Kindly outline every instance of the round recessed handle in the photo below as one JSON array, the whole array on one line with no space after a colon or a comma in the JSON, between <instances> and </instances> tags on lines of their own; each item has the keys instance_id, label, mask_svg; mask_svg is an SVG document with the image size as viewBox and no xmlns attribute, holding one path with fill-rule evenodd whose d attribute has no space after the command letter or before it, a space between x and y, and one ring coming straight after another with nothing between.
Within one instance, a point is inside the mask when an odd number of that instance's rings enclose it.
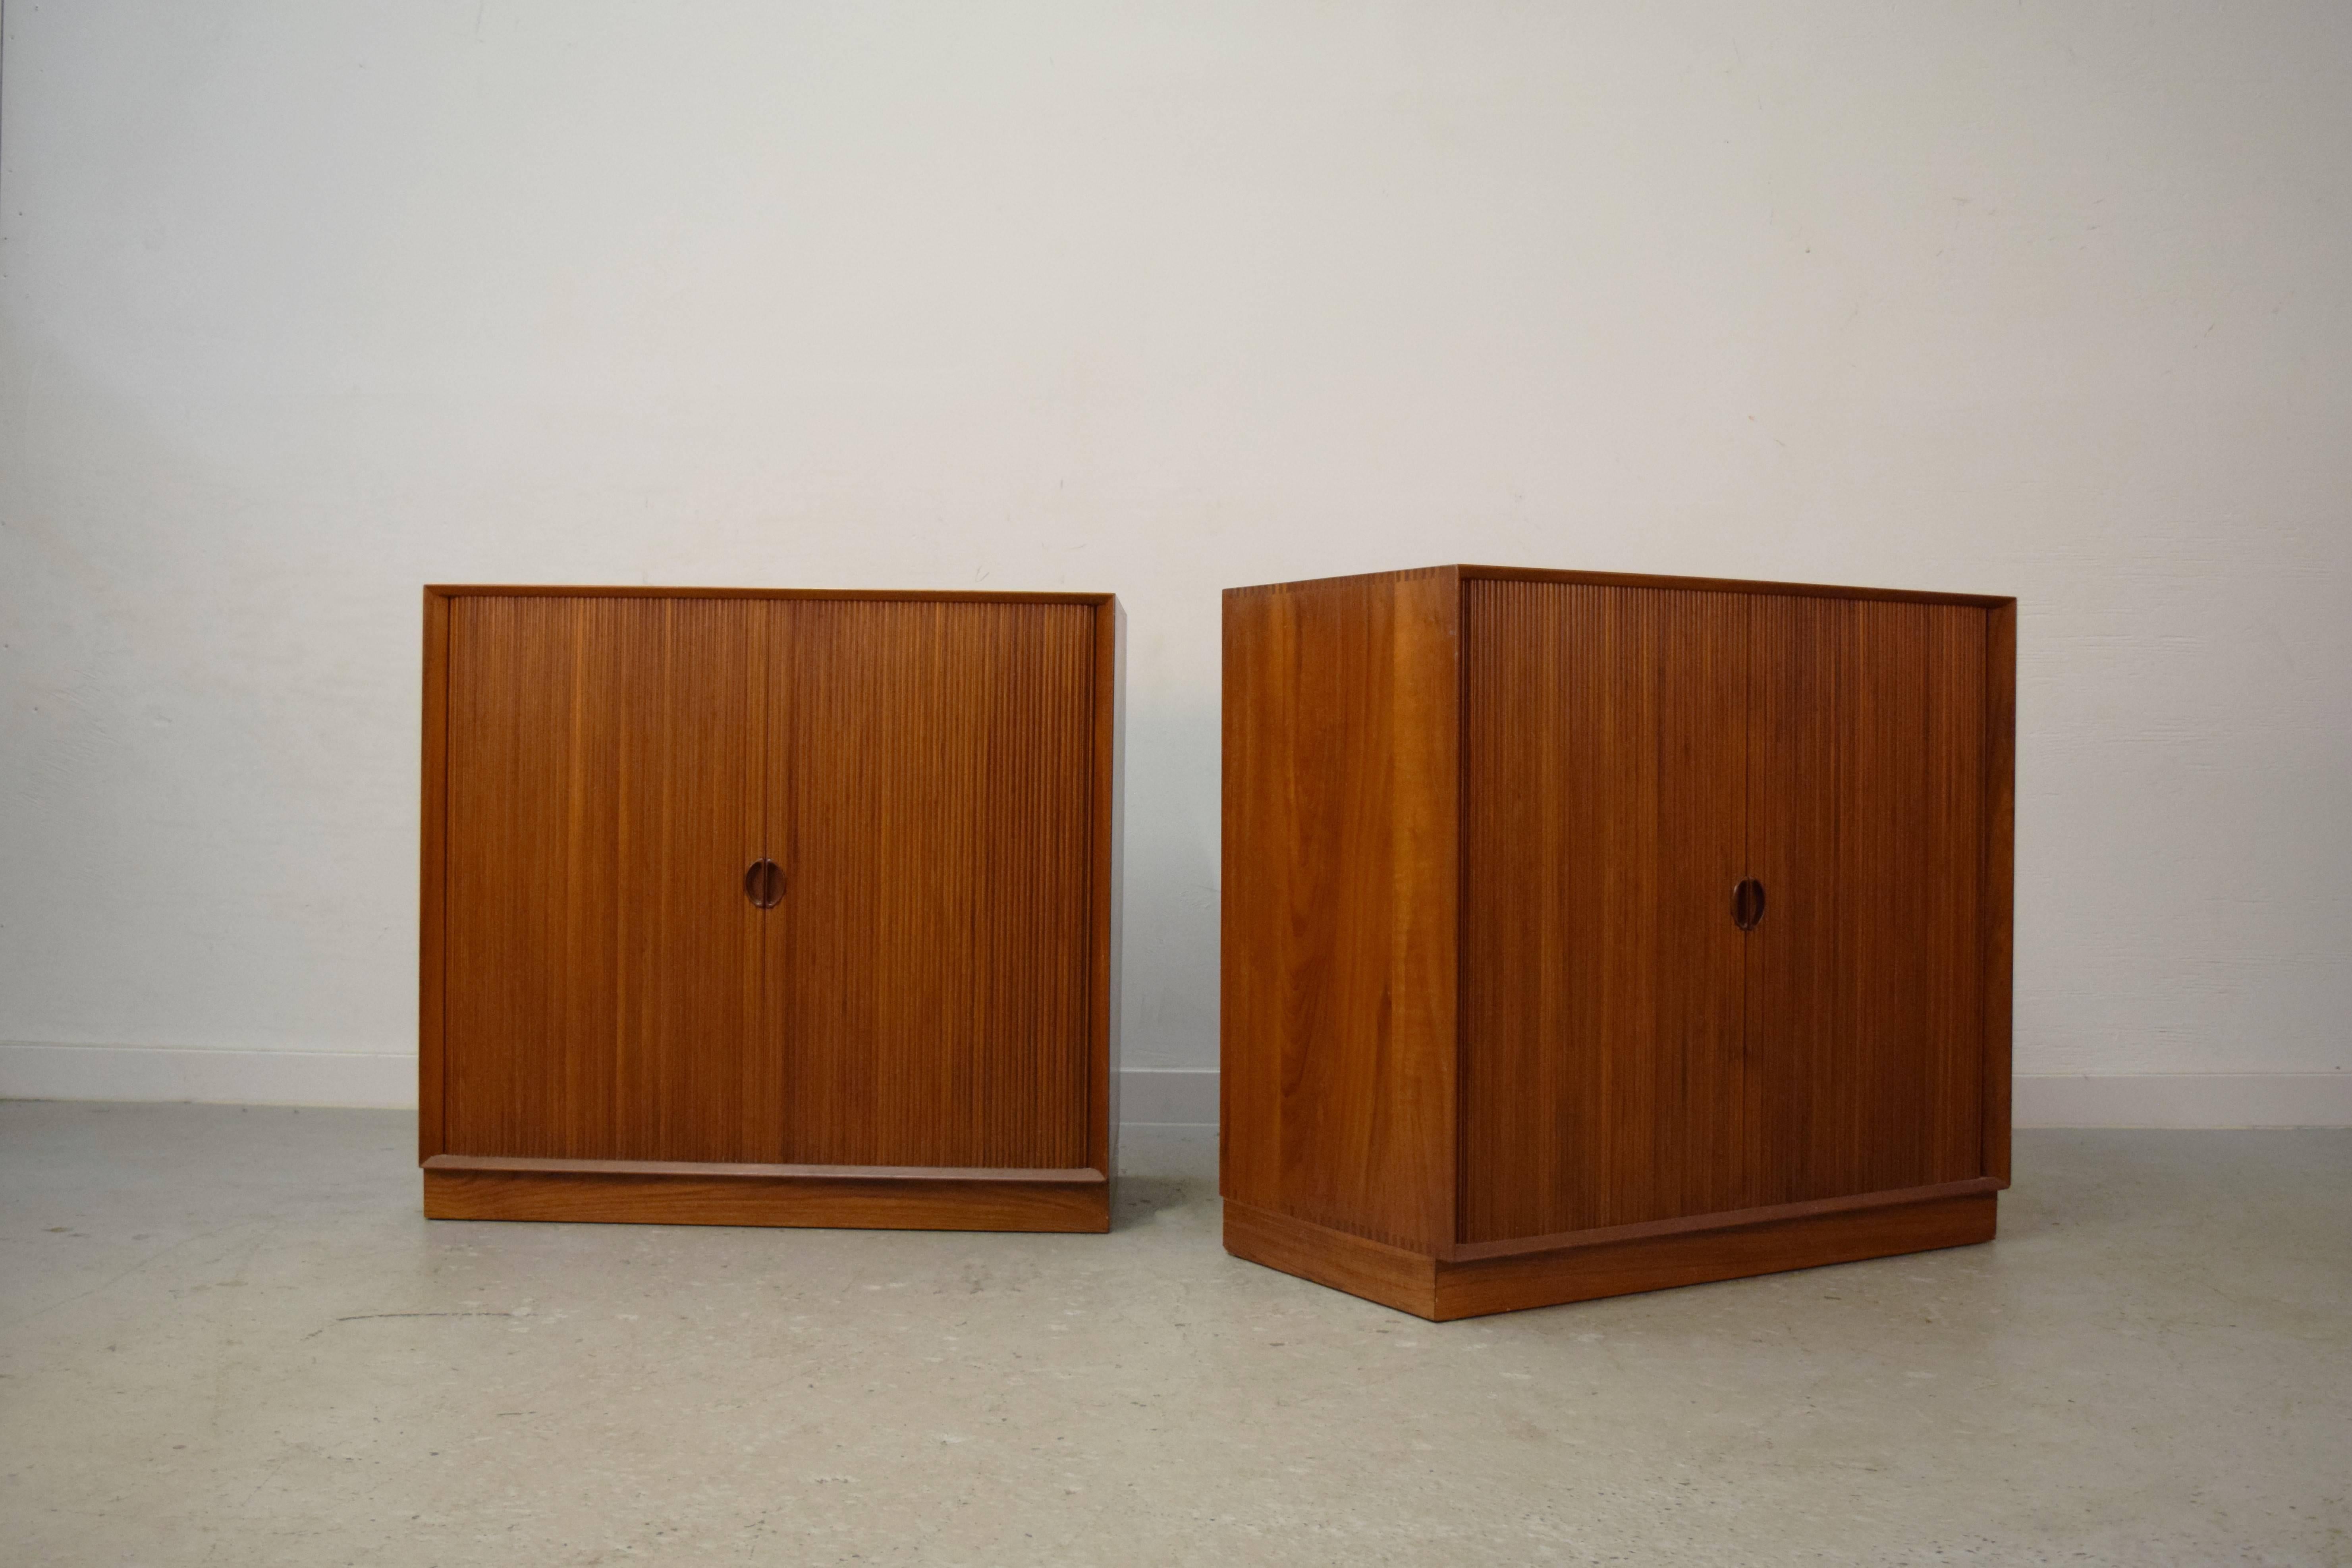
<instances>
[{"instance_id":1,"label":"round recessed handle","mask_svg":"<svg viewBox=\"0 0 2352 1568\"><path fill-rule=\"evenodd\" d=\"M745 894L751 903L763 910L772 908L781 901L785 889L785 879L781 868L773 861L764 858L752 863L744 875L743 883Z\"/></svg>"},{"instance_id":2,"label":"round recessed handle","mask_svg":"<svg viewBox=\"0 0 2352 1568\"><path fill-rule=\"evenodd\" d=\"M1753 930L1762 918L1766 904L1765 893L1762 884L1752 877L1738 881L1733 889L1732 903L1732 917L1736 925L1744 931Z\"/></svg>"}]
</instances>

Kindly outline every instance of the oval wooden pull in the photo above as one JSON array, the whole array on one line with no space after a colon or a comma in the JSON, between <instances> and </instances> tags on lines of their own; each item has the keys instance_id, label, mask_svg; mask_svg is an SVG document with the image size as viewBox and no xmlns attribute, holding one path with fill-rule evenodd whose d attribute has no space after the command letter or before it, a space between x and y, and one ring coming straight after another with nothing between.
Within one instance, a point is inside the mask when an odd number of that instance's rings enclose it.
<instances>
[{"instance_id":1,"label":"oval wooden pull","mask_svg":"<svg viewBox=\"0 0 2352 1568\"><path fill-rule=\"evenodd\" d=\"M746 897L756 906L763 910L774 907L782 898L786 880L780 867L771 859L762 858L754 862L746 871L743 881Z\"/></svg>"},{"instance_id":2,"label":"oval wooden pull","mask_svg":"<svg viewBox=\"0 0 2352 1568\"><path fill-rule=\"evenodd\" d=\"M1733 891L1732 916L1736 925L1744 931L1753 930L1762 918L1766 901L1762 883L1749 877L1737 883Z\"/></svg>"}]
</instances>

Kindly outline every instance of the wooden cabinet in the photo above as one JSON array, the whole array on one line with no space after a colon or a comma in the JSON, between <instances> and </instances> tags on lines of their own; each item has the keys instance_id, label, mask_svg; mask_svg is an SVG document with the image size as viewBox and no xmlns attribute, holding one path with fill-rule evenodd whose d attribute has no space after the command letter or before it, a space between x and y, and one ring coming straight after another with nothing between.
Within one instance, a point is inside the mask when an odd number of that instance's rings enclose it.
<instances>
[{"instance_id":1,"label":"wooden cabinet","mask_svg":"<svg viewBox=\"0 0 2352 1568\"><path fill-rule=\"evenodd\" d=\"M1463 566L1233 590L1225 597L1223 1182L1229 1251L1431 1318L1450 1318L1990 1239L2007 1178L2014 603L2011 599Z\"/></svg>"},{"instance_id":2,"label":"wooden cabinet","mask_svg":"<svg viewBox=\"0 0 2352 1568\"><path fill-rule=\"evenodd\" d=\"M1068 1230L1108 1229L1112 1158L1119 610L1111 596L438 587L426 589L420 1132L426 1214L440 1217Z\"/></svg>"}]
</instances>

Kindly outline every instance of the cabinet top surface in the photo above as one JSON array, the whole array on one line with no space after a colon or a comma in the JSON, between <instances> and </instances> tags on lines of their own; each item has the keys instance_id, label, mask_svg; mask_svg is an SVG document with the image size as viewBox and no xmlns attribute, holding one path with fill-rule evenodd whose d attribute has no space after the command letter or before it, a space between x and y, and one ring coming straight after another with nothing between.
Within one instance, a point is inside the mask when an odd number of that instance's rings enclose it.
<instances>
[{"instance_id":1,"label":"cabinet top surface","mask_svg":"<svg viewBox=\"0 0 2352 1568\"><path fill-rule=\"evenodd\" d=\"M1450 574L1463 581L1482 580L1550 582L1592 585L1908 601L1975 605L1992 608L2014 605L2014 597L1861 586L1470 564L1465 563L1228 588L1227 595L1286 593L1374 584Z\"/></svg>"},{"instance_id":2,"label":"cabinet top surface","mask_svg":"<svg viewBox=\"0 0 2352 1568\"><path fill-rule=\"evenodd\" d=\"M713 598L1082 604L1098 605L1115 604L1117 595L1108 593L979 591L954 590L652 586L645 585L449 584L425 584L424 593L434 597L508 596Z\"/></svg>"}]
</instances>

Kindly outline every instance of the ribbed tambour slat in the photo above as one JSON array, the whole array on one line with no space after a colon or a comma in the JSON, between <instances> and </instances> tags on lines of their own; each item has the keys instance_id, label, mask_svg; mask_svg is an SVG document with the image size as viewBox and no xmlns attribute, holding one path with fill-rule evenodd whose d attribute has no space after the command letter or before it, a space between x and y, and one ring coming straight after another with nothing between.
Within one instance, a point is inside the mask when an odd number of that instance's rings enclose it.
<instances>
[{"instance_id":1,"label":"ribbed tambour slat","mask_svg":"<svg viewBox=\"0 0 2352 1568\"><path fill-rule=\"evenodd\" d=\"M1095 608L1084 605L794 600L778 604L770 681L769 853L786 868L788 892L767 930L765 1022L786 1068L784 1160L827 1164L1068 1167L1086 1163Z\"/></svg>"},{"instance_id":2,"label":"ribbed tambour slat","mask_svg":"<svg viewBox=\"0 0 2352 1568\"><path fill-rule=\"evenodd\" d=\"M1744 602L1738 595L1550 583L1478 580L1465 583L1463 1239L1478 1242L1670 1218L1738 1203L1740 1173L1740 934L1726 916L1744 850Z\"/></svg>"},{"instance_id":3,"label":"ribbed tambour slat","mask_svg":"<svg viewBox=\"0 0 2352 1568\"><path fill-rule=\"evenodd\" d=\"M1758 722L1751 763L1752 859L1772 901L1748 950L1748 1036L1754 1089L1749 1124L1756 1204L1794 1202L1958 1179L1980 1171L1984 965L1981 933L1987 612L1974 606L1759 595L1754 605L1754 681Z\"/></svg>"},{"instance_id":4,"label":"ribbed tambour slat","mask_svg":"<svg viewBox=\"0 0 2352 1568\"><path fill-rule=\"evenodd\" d=\"M1225 595L1223 1184L1228 1250L1416 1313L1444 1318L1989 1240L2006 1162L2014 602L1978 595L1465 565L1231 590Z\"/></svg>"},{"instance_id":5,"label":"ribbed tambour slat","mask_svg":"<svg viewBox=\"0 0 2352 1568\"><path fill-rule=\"evenodd\" d=\"M759 606L724 600L474 596L456 600L451 614L448 739L446 1137L451 1152L578 1158L730 1160L775 1135L772 1071L752 1048L758 925L736 884L759 839Z\"/></svg>"}]
</instances>

